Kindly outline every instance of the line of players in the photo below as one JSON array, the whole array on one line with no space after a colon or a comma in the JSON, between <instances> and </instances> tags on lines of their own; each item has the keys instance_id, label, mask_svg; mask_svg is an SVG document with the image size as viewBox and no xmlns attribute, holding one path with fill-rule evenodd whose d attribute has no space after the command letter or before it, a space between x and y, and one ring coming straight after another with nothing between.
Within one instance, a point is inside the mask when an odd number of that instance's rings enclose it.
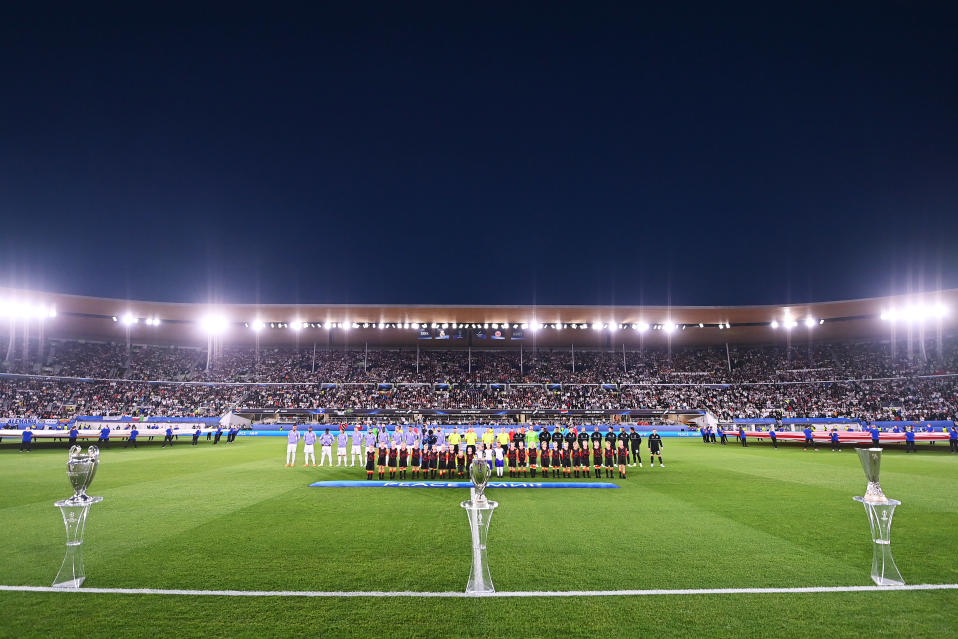
<instances>
[{"instance_id":1,"label":"line of players","mask_svg":"<svg viewBox=\"0 0 958 639\"><path fill-rule=\"evenodd\" d=\"M441 479L456 476L462 479L477 454L494 469L498 477L503 477L507 461L510 478L536 477L538 471L546 478L551 470L552 478L591 478L594 469L596 479L600 478L604 469L606 478L610 478L617 466L620 478L627 478L627 466L642 465L639 450L642 436L632 439L636 442L631 449L633 464L629 463L630 447L625 446L629 438L618 438L610 429L610 436L602 437L586 437L581 447L578 440L552 443L542 440L539 448L526 448L524 441L520 440L500 445L483 443L420 448L418 440L409 448L405 443L381 442L378 447L370 446L366 447L366 465L367 479L371 480L375 471L383 480L387 471L392 479L419 479ZM660 467L664 467L661 451L663 444L660 436L654 429L649 437L650 464L653 469L656 456Z\"/></svg>"}]
</instances>

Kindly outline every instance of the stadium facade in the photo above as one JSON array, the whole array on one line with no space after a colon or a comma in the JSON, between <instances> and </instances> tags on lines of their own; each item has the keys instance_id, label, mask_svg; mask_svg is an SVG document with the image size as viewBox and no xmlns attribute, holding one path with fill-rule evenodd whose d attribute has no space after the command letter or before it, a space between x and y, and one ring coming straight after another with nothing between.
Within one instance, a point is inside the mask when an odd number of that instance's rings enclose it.
<instances>
[{"instance_id":1,"label":"stadium facade","mask_svg":"<svg viewBox=\"0 0 958 639\"><path fill-rule=\"evenodd\" d=\"M954 330L953 312L958 308L958 288L922 294L823 302L752 306L624 306L472 305L204 304L136 301L0 288L0 335L73 339L172 345L206 345L211 333L228 344L290 345L315 343L332 347L429 345L441 348L522 346L596 348L636 348L646 344L718 345L728 343L759 344L763 343L933 337Z\"/></svg>"}]
</instances>

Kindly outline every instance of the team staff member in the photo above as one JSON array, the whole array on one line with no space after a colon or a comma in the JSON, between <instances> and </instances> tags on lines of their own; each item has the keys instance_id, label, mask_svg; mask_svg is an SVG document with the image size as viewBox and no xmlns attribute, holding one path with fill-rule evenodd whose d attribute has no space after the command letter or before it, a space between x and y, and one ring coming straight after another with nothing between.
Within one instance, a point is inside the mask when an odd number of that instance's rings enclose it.
<instances>
[{"instance_id":1,"label":"team staff member","mask_svg":"<svg viewBox=\"0 0 958 639\"><path fill-rule=\"evenodd\" d=\"M133 426L130 432L126 443L123 448L127 448L131 443L135 449L137 446L136 444L138 433L136 426Z\"/></svg>"},{"instance_id":2,"label":"team staff member","mask_svg":"<svg viewBox=\"0 0 958 639\"><path fill-rule=\"evenodd\" d=\"M634 426L631 426L628 435L631 453L632 462L630 465L634 467L637 463L639 467L642 467L640 449L642 438L641 433L637 432Z\"/></svg>"},{"instance_id":3,"label":"team staff member","mask_svg":"<svg viewBox=\"0 0 958 639\"><path fill-rule=\"evenodd\" d=\"M648 438L648 445L650 453L650 464L653 469L654 467L654 457L657 456L659 460L660 467L665 467L662 459L661 450L663 447L663 443L661 437L654 428Z\"/></svg>"},{"instance_id":4,"label":"team staff member","mask_svg":"<svg viewBox=\"0 0 958 639\"><path fill-rule=\"evenodd\" d=\"M906 446L905 453L916 452L915 441L915 435L913 427L907 430L905 434L906 442Z\"/></svg>"},{"instance_id":5,"label":"team staff member","mask_svg":"<svg viewBox=\"0 0 958 639\"><path fill-rule=\"evenodd\" d=\"M312 426L309 426L307 432L303 435L304 447L304 468L309 465L310 458L312 458L313 467L316 467L315 449L314 448L317 437L315 432L313 432Z\"/></svg>"},{"instance_id":6,"label":"team staff member","mask_svg":"<svg viewBox=\"0 0 958 639\"><path fill-rule=\"evenodd\" d=\"M286 467L294 466L298 443L300 439L300 435L295 424L292 428L288 435L287 451L286 460Z\"/></svg>"},{"instance_id":7,"label":"team staff member","mask_svg":"<svg viewBox=\"0 0 958 639\"><path fill-rule=\"evenodd\" d=\"M105 426L101 428L98 443L102 446L108 448L109 446L109 440L110 430L109 426Z\"/></svg>"},{"instance_id":8,"label":"team staff member","mask_svg":"<svg viewBox=\"0 0 958 639\"><path fill-rule=\"evenodd\" d=\"M166 447L168 442L171 448L173 445L173 430L171 426L168 426L165 431L165 435L163 444L162 444L161 448Z\"/></svg>"},{"instance_id":9,"label":"team staff member","mask_svg":"<svg viewBox=\"0 0 958 639\"><path fill-rule=\"evenodd\" d=\"M33 434L32 429L28 424L22 434L20 446L19 451L22 452L25 450L29 453L32 449L32 442Z\"/></svg>"}]
</instances>

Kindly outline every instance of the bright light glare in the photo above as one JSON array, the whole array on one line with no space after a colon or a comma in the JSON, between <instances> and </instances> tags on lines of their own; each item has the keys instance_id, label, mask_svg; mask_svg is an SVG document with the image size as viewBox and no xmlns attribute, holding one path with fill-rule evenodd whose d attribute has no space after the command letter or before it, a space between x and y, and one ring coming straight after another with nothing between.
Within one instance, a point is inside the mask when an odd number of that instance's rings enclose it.
<instances>
[{"instance_id":1,"label":"bright light glare","mask_svg":"<svg viewBox=\"0 0 958 639\"><path fill-rule=\"evenodd\" d=\"M121 317L121 322L125 325L129 326L135 324L138 320L132 314L128 312Z\"/></svg>"},{"instance_id":2,"label":"bright light glare","mask_svg":"<svg viewBox=\"0 0 958 639\"><path fill-rule=\"evenodd\" d=\"M224 317L216 315L210 315L204 317L201 321L201 326L205 332L212 335L221 333L225 331L228 325L227 321Z\"/></svg>"},{"instance_id":3,"label":"bright light glare","mask_svg":"<svg viewBox=\"0 0 958 639\"><path fill-rule=\"evenodd\" d=\"M777 329L779 326L779 324L777 320L773 320L770 325L772 327L770 328Z\"/></svg>"},{"instance_id":4,"label":"bright light glare","mask_svg":"<svg viewBox=\"0 0 958 639\"><path fill-rule=\"evenodd\" d=\"M258 332L265 328L265 323L260 320L256 320L251 323L250 327L253 331Z\"/></svg>"},{"instance_id":5,"label":"bright light glare","mask_svg":"<svg viewBox=\"0 0 958 639\"><path fill-rule=\"evenodd\" d=\"M675 323L670 321L666 322L662 325L662 328L665 332L670 333L674 332L677 327Z\"/></svg>"},{"instance_id":6,"label":"bright light glare","mask_svg":"<svg viewBox=\"0 0 958 639\"><path fill-rule=\"evenodd\" d=\"M810 317L806 318L804 323L807 328L812 328L816 325L816 321L813 317Z\"/></svg>"}]
</instances>

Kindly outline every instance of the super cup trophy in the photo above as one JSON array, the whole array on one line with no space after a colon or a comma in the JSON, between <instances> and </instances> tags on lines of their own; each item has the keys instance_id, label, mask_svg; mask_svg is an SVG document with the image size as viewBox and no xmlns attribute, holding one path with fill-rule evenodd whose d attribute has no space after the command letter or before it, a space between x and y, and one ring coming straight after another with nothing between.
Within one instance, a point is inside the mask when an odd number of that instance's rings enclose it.
<instances>
[{"instance_id":1,"label":"super cup trophy","mask_svg":"<svg viewBox=\"0 0 958 639\"><path fill-rule=\"evenodd\" d=\"M469 467L469 473L472 484L470 501L461 502L461 507L465 509L470 525L472 540L472 565L466 589L467 594L481 595L495 592L487 560L486 545L489 524L494 510L498 504L486 498L484 492L491 476L491 469L486 461L481 460L477 456Z\"/></svg>"},{"instance_id":2,"label":"super cup trophy","mask_svg":"<svg viewBox=\"0 0 958 639\"><path fill-rule=\"evenodd\" d=\"M85 579L82 552L83 537L86 520L90 506L103 500L103 498L90 496L86 493L95 475L99 462L99 450L94 446L90 446L85 456L79 446L75 446L70 449L67 464L67 474L74 491L73 497L54 503L60 508L66 529L66 553L60 569L52 585L61 588L79 588Z\"/></svg>"},{"instance_id":3,"label":"super cup trophy","mask_svg":"<svg viewBox=\"0 0 958 639\"><path fill-rule=\"evenodd\" d=\"M854 497L855 500L862 503L868 516L873 542L873 558L871 576L873 581L879 586L892 585L903 585L904 581L893 558L890 546L890 530L895 507L902 502L887 498L880 487L879 478L882 448L856 448L868 482L864 497Z\"/></svg>"}]
</instances>

